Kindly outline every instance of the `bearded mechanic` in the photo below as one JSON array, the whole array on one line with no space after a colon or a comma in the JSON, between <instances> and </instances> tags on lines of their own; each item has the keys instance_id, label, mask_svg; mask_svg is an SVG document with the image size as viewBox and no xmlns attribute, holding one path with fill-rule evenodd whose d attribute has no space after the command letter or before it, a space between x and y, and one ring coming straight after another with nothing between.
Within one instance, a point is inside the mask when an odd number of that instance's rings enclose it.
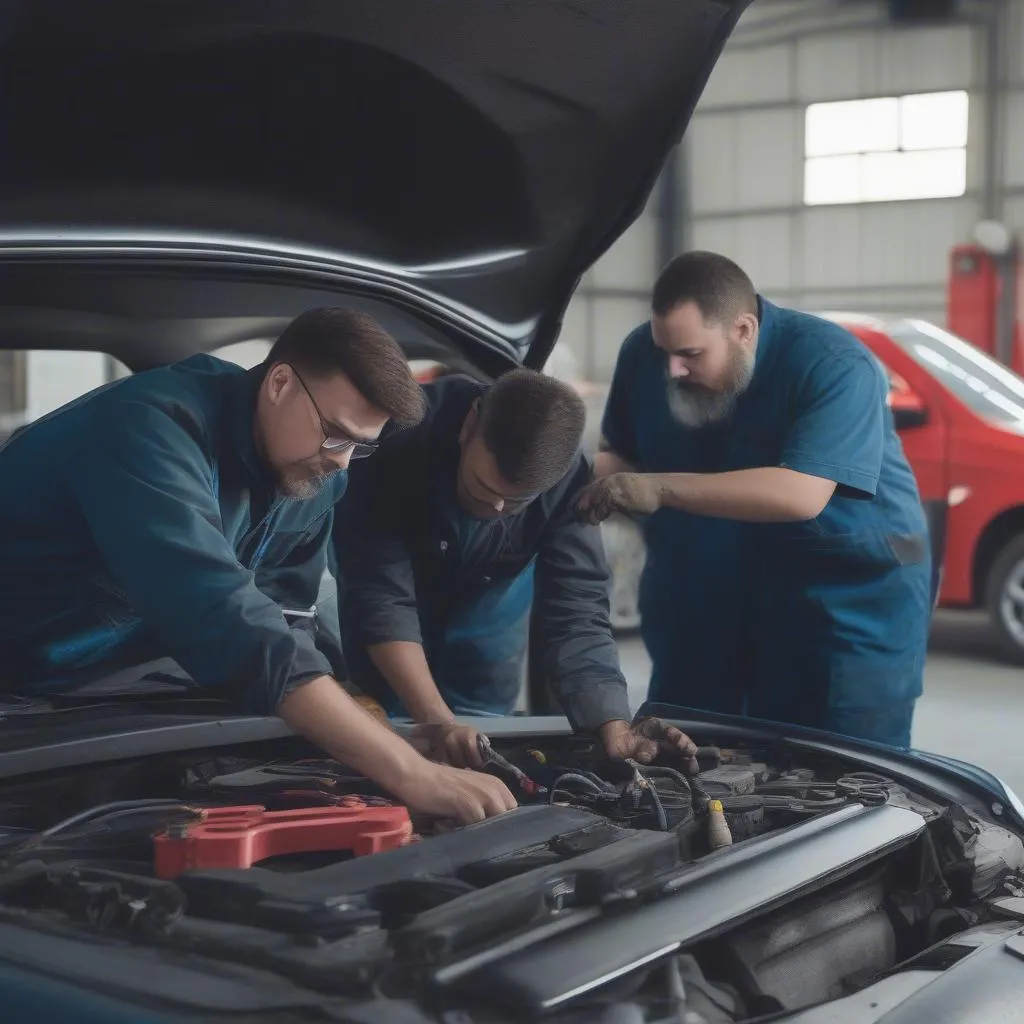
<instances>
[{"instance_id":1,"label":"bearded mechanic","mask_svg":"<svg viewBox=\"0 0 1024 1024\"><path fill-rule=\"evenodd\" d=\"M398 344L369 317L347 308L324 308L300 315L277 340L263 365L249 371L206 355L128 378L94 391L13 435L0 452L0 640L1 690L37 694L77 688L90 680L157 657L172 657L196 683L232 697L249 712L280 715L291 727L422 813L468 822L513 808L516 801L499 779L429 761L355 702L330 675L329 661L317 650L305 616L290 622L285 610L310 609L319 590L336 503L344 492L349 460L372 454L388 420L411 426L423 416L423 398Z\"/></svg>"},{"instance_id":2,"label":"bearded mechanic","mask_svg":"<svg viewBox=\"0 0 1024 1024\"><path fill-rule=\"evenodd\" d=\"M651 320L630 334L620 352L605 412L596 482L580 497L580 512L594 523L616 512L643 516L648 556L640 588L641 629L653 663L649 697L658 701L812 727L901 747L909 746L914 704L921 691L931 606L931 571L925 514L887 404L888 384L884 370L855 337L831 322L774 305L759 295L741 267L717 253L689 252L674 259L661 274L653 291Z\"/></svg>"},{"instance_id":3,"label":"bearded mechanic","mask_svg":"<svg viewBox=\"0 0 1024 1024\"><path fill-rule=\"evenodd\" d=\"M680 730L652 718L633 725L608 611L608 573L598 527L579 522L574 502L593 474L579 447L585 420L585 403L570 386L536 371L519 368L488 386L458 374L426 385L427 411L422 423L389 439L375 458L355 467L335 524L341 633L351 679L393 713L412 716L435 753L458 765L481 766L476 731L455 723L455 715L507 715L513 713L521 687L533 607L537 641L535 650L574 729L599 735L609 756L651 761L660 751L677 755L693 771L695 746Z\"/></svg>"}]
</instances>

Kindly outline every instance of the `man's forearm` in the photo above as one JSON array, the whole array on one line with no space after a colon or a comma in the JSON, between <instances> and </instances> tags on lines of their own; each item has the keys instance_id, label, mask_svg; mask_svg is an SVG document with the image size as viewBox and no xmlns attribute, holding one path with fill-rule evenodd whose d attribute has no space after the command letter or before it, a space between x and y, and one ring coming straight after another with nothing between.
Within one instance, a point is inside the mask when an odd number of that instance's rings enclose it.
<instances>
[{"instance_id":1,"label":"man's forearm","mask_svg":"<svg viewBox=\"0 0 1024 1024\"><path fill-rule=\"evenodd\" d=\"M554 684L557 700L574 730L580 732L591 732L600 730L609 723L616 721L629 721L631 717L627 686L623 679L610 678L597 682L590 680L584 684L575 679L570 682L560 680Z\"/></svg>"},{"instance_id":2,"label":"man's forearm","mask_svg":"<svg viewBox=\"0 0 1024 1024\"><path fill-rule=\"evenodd\" d=\"M780 467L765 467L710 474L652 474L651 478L659 490L661 506L701 515L751 522L789 522L813 519L824 509L835 489L834 482Z\"/></svg>"},{"instance_id":3,"label":"man's forearm","mask_svg":"<svg viewBox=\"0 0 1024 1024\"><path fill-rule=\"evenodd\" d=\"M368 646L367 651L374 665L399 698L409 714L415 721L423 723L448 723L454 721L454 716L442 697L430 670L422 644L404 641L392 641Z\"/></svg>"},{"instance_id":4,"label":"man's forearm","mask_svg":"<svg viewBox=\"0 0 1024 1024\"><path fill-rule=\"evenodd\" d=\"M619 472L637 472L636 468L621 456L609 449L601 449L594 458L594 475L599 479Z\"/></svg>"},{"instance_id":5,"label":"man's forearm","mask_svg":"<svg viewBox=\"0 0 1024 1024\"><path fill-rule=\"evenodd\" d=\"M321 676L288 693L279 707L280 716L292 730L308 739L333 757L375 782L390 792L400 795L409 781L422 769L424 760L411 745L360 707L331 676Z\"/></svg>"},{"instance_id":6,"label":"man's forearm","mask_svg":"<svg viewBox=\"0 0 1024 1024\"><path fill-rule=\"evenodd\" d=\"M618 648L602 605L603 594L584 592L570 596L569 588L561 588L556 598L550 599L543 577L538 592L539 648L544 651L544 667L556 699L575 731L592 732L615 720L630 720L630 709L627 685L620 667ZM575 604L578 614L566 614L566 607Z\"/></svg>"}]
</instances>

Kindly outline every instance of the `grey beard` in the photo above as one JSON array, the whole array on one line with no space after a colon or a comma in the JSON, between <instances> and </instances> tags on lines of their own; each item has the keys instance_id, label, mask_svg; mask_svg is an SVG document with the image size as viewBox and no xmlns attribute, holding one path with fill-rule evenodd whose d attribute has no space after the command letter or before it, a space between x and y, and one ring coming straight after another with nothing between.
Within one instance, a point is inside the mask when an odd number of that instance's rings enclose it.
<instances>
[{"instance_id":1,"label":"grey beard","mask_svg":"<svg viewBox=\"0 0 1024 1024\"><path fill-rule=\"evenodd\" d=\"M714 392L685 390L671 380L667 386L667 395L669 407L674 419L683 426L697 429L723 422L732 415L738 396L735 392Z\"/></svg>"},{"instance_id":2,"label":"grey beard","mask_svg":"<svg viewBox=\"0 0 1024 1024\"><path fill-rule=\"evenodd\" d=\"M697 429L725 422L731 417L738 399L748 388L753 378L755 363L753 357L747 358L741 355L737 358L735 379L729 388L723 391L712 391L701 388L688 387L671 379L667 381L667 398L670 411L677 422L686 427Z\"/></svg>"}]
</instances>

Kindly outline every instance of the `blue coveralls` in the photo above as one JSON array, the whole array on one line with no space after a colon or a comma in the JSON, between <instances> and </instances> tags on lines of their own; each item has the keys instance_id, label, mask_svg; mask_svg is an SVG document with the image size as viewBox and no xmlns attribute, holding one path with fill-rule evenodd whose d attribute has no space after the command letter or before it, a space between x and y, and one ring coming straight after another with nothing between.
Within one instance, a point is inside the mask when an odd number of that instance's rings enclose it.
<instances>
[{"instance_id":1,"label":"blue coveralls","mask_svg":"<svg viewBox=\"0 0 1024 1024\"><path fill-rule=\"evenodd\" d=\"M777 466L833 480L838 490L815 520L777 524L744 523L669 510L658 511L644 523L647 559L640 586L641 632L653 662L649 698L654 701L807 726L903 747L909 745L914 703L921 692L931 606L931 571L926 522L917 489L887 406L888 381L876 359L857 339L835 324L759 300L760 328L753 379L727 423L697 430L681 426L670 414L666 396L666 357L654 344L649 323L634 330L620 352L602 428L610 447L642 471L708 473Z\"/></svg>"},{"instance_id":2,"label":"blue coveralls","mask_svg":"<svg viewBox=\"0 0 1024 1024\"><path fill-rule=\"evenodd\" d=\"M304 619L287 620L283 608L310 609L324 570L335 505L345 490L346 473L334 474L315 499L281 498L254 441L253 418L262 368L248 371L209 356L197 356L173 366L136 375L94 391L15 434L0 450L0 679L0 691L41 694L73 689L111 672L159 658L172 658L197 685L214 688L252 713L272 714L287 691L332 669Z\"/></svg>"}]
</instances>

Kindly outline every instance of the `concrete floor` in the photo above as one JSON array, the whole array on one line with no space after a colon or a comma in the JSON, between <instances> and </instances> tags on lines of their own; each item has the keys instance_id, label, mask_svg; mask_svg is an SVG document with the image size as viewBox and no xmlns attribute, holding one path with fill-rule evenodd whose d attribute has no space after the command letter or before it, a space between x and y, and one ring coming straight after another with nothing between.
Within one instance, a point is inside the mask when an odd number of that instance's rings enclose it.
<instances>
[{"instance_id":1,"label":"concrete floor","mask_svg":"<svg viewBox=\"0 0 1024 1024\"><path fill-rule=\"evenodd\" d=\"M1000 777L1024 799L1024 668L999 661L984 618L976 613L937 613L926 672L925 692L916 710L912 744L919 749L947 754L980 765ZM642 702L647 686L649 661L640 639L627 638L620 643L623 668L629 683L634 708Z\"/></svg>"}]
</instances>

